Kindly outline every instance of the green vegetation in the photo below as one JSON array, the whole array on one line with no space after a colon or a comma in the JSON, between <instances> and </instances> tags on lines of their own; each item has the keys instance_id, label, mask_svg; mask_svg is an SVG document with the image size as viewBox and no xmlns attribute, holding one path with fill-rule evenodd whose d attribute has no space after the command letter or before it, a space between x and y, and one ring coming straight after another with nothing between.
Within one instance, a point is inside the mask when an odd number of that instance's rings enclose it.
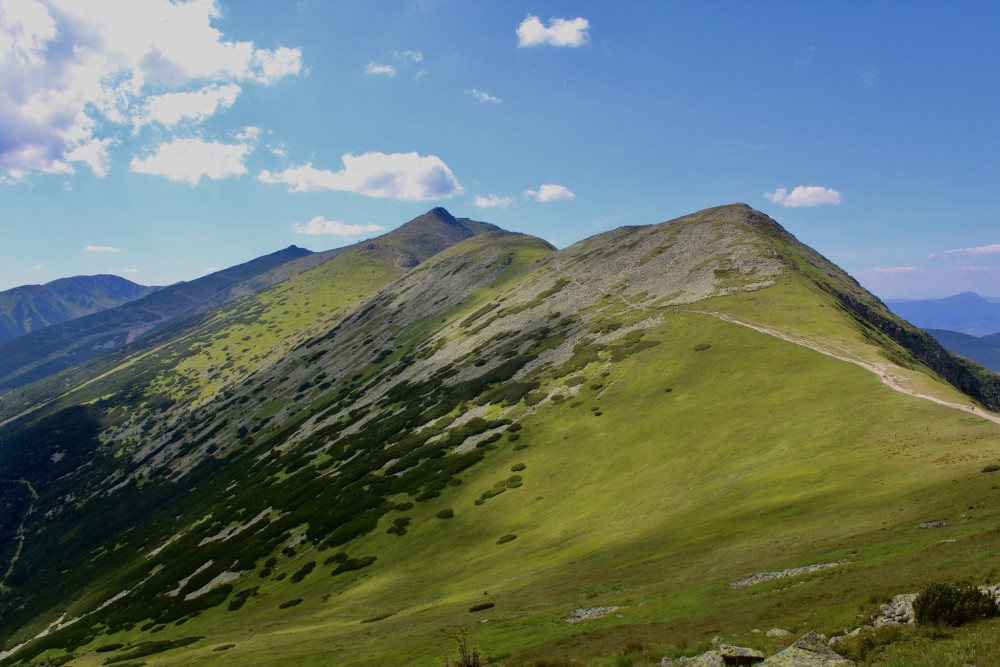
<instances>
[{"instance_id":1,"label":"green vegetation","mask_svg":"<svg viewBox=\"0 0 1000 667\"><path fill-rule=\"evenodd\" d=\"M932 583L924 588L914 602L914 609L917 621L921 623L937 623L945 625L957 626L975 620L1000 616L1000 608L992 595L983 592L973 584L951 583Z\"/></svg>"}]
</instances>

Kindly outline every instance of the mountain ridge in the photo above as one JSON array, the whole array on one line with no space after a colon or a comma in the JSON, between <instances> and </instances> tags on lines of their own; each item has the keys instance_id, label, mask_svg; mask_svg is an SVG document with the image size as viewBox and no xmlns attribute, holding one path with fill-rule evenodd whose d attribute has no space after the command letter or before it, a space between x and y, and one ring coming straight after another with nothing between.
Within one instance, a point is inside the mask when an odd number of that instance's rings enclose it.
<instances>
[{"instance_id":1,"label":"mountain ridge","mask_svg":"<svg viewBox=\"0 0 1000 667\"><path fill-rule=\"evenodd\" d=\"M59 619L85 618L28 644L13 659L94 664L99 646L204 637L183 650L144 657L151 665L240 663L411 664L440 657L442 636L473 619L471 608L490 603L490 623L476 626L480 640L514 664L597 648L636 635L701 636L725 622L787 622L818 613L832 624L854 619L874 580L895 592L914 573L954 571L959 557L911 527L930 513L956 522L957 544L982 549L996 518L981 460L1000 455L996 428L927 365L925 341L849 277L764 215L742 205L712 208L659 225L619 228L557 251L540 239L496 229L467 236L438 212L426 223L463 237L412 267L365 241L342 250L295 276L220 307L131 355L116 349L99 373L54 375L52 385L71 385L57 400L0 427L0 466L7 479L30 481L39 497L33 501L22 483L0 483L0 499L13 509L0 522L0 557L10 562L16 535L27 536L0 587L0 634L8 651ZM778 583L757 596L727 586L750 572L846 559L852 563L784 592ZM624 619L583 629L561 621L576 606L617 605ZM412 254L435 244L436 232L398 244ZM870 369L878 369L912 393L892 392ZM968 505L977 505L978 522L957 522ZM818 591L843 591L820 609ZM913 396L920 393L962 408L947 407ZM942 352L941 368L961 364ZM4 411L19 398L0 397Z\"/></svg>"},{"instance_id":2,"label":"mountain ridge","mask_svg":"<svg viewBox=\"0 0 1000 667\"><path fill-rule=\"evenodd\" d=\"M141 285L115 275L100 274L92 276L76 276L57 279L41 285L27 285L16 287L0 292L0 343L42 328L115 307L143 297L161 288Z\"/></svg>"}]
</instances>

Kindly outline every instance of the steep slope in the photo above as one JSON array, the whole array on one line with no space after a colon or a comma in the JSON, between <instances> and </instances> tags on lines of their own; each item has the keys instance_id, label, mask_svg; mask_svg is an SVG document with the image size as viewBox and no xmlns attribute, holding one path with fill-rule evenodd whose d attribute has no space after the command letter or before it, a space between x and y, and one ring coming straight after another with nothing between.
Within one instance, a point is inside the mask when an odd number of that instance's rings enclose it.
<instances>
[{"instance_id":1,"label":"steep slope","mask_svg":"<svg viewBox=\"0 0 1000 667\"><path fill-rule=\"evenodd\" d=\"M922 328L944 329L975 336L982 336L1000 331L1000 304L989 301L973 292L966 292L941 299L893 301L889 304L893 311L905 319Z\"/></svg>"},{"instance_id":2,"label":"steep slope","mask_svg":"<svg viewBox=\"0 0 1000 667\"><path fill-rule=\"evenodd\" d=\"M1000 373L1000 334L994 334L978 337L953 331L938 329L927 329L929 333L943 346L954 353L975 361L996 373Z\"/></svg>"},{"instance_id":3,"label":"steep slope","mask_svg":"<svg viewBox=\"0 0 1000 667\"><path fill-rule=\"evenodd\" d=\"M841 627L856 617L858 605L934 574L986 575L1000 517L983 463L1000 459L1000 426L930 369L925 358L959 377L964 372L850 279L760 213L739 205L703 211L659 226L622 228L557 252L539 239L494 230L472 235L408 270L367 244L342 254L296 279L248 298L198 328L84 382L61 399L0 428L0 467L5 475L7 558L1 621L7 649L49 630L7 658L85 665L142 658L148 665L247 664L437 664L451 630L475 623L475 641L510 665L546 657L583 657L633 639L661 642L772 623ZM779 581L748 589L728 585L754 571L839 562L793 588ZM576 607L619 607L615 616L576 625L562 621ZM930 519L948 519L944 534L916 527Z\"/></svg>"},{"instance_id":4,"label":"steep slope","mask_svg":"<svg viewBox=\"0 0 1000 667\"><path fill-rule=\"evenodd\" d=\"M97 275L93 276L78 276L60 279L41 285L28 285L0 292L0 343L42 328L115 307L143 297L159 289L143 286L114 275Z\"/></svg>"}]
</instances>

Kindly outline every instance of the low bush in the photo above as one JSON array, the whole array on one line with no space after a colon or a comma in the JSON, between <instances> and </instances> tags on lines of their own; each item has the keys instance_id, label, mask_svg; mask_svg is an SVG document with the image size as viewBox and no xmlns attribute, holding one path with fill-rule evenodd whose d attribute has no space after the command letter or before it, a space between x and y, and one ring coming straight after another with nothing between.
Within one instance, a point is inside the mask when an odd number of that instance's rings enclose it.
<instances>
[{"instance_id":1,"label":"low bush","mask_svg":"<svg viewBox=\"0 0 1000 667\"><path fill-rule=\"evenodd\" d=\"M488 602L483 603L479 603L469 608L469 612L476 612L486 610L494 607L496 603Z\"/></svg>"},{"instance_id":2,"label":"low bush","mask_svg":"<svg viewBox=\"0 0 1000 667\"><path fill-rule=\"evenodd\" d=\"M448 519L454 517L454 511L450 508L445 508L436 513L436 517L440 519Z\"/></svg>"},{"instance_id":3,"label":"low bush","mask_svg":"<svg viewBox=\"0 0 1000 667\"><path fill-rule=\"evenodd\" d=\"M509 469L513 472L518 472L523 471L526 467L527 466L523 463L518 463L514 465Z\"/></svg>"},{"instance_id":4,"label":"low bush","mask_svg":"<svg viewBox=\"0 0 1000 667\"><path fill-rule=\"evenodd\" d=\"M973 620L996 617L1000 614L1000 608L993 596L983 592L975 585L958 583L931 583L920 593L914 602L915 619L921 623L934 623L952 626L957 626Z\"/></svg>"},{"instance_id":5,"label":"low bush","mask_svg":"<svg viewBox=\"0 0 1000 667\"><path fill-rule=\"evenodd\" d=\"M694 346L694 351L703 351L708 349L712 346L711 345L706 343L702 343Z\"/></svg>"},{"instance_id":6,"label":"low bush","mask_svg":"<svg viewBox=\"0 0 1000 667\"><path fill-rule=\"evenodd\" d=\"M516 539L516 535L512 534L506 534L497 540L496 544L503 544L512 541Z\"/></svg>"},{"instance_id":7,"label":"low bush","mask_svg":"<svg viewBox=\"0 0 1000 667\"><path fill-rule=\"evenodd\" d=\"M302 603L303 599L293 599L282 603L279 605L279 609L286 609L297 605Z\"/></svg>"},{"instance_id":8,"label":"low bush","mask_svg":"<svg viewBox=\"0 0 1000 667\"><path fill-rule=\"evenodd\" d=\"M991 464L984 467L981 472L986 473L990 473L1000 471L1000 464Z\"/></svg>"}]
</instances>

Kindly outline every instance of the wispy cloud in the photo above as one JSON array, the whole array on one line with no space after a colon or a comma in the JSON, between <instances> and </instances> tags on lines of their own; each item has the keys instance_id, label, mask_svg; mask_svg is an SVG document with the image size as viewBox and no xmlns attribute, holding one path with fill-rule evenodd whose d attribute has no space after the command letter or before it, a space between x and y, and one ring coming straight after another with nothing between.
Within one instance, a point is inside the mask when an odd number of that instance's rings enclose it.
<instances>
[{"instance_id":1,"label":"wispy cloud","mask_svg":"<svg viewBox=\"0 0 1000 667\"><path fill-rule=\"evenodd\" d=\"M807 207L835 206L842 204L843 200L841 193L834 189L820 186L797 186L790 192L785 188L778 188L773 192L764 194L764 197L773 203L792 208Z\"/></svg>"},{"instance_id":2,"label":"wispy cloud","mask_svg":"<svg viewBox=\"0 0 1000 667\"><path fill-rule=\"evenodd\" d=\"M84 251L89 252L113 253L117 253L121 252L121 249L116 247L103 245L88 245L84 247Z\"/></svg>"},{"instance_id":3,"label":"wispy cloud","mask_svg":"<svg viewBox=\"0 0 1000 667\"><path fill-rule=\"evenodd\" d=\"M545 26L537 16L529 15L519 24L516 30L518 38L518 46L522 48L546 45L561 47L580 47L588 42L590 25L587 19L579 17L573 19L553 18L549 20L549 25Z\"/></svg>"},{"instance_id":4,"label":"wispy cloud","mask_svg":"<svg viewBox=\"0 0 1000 667\"><path fill-rule=\"evenodd\" d=\"M140 272L141 271L137 268L124 268L119 272L126 274L135 274Z\"/></svg>"},{"instance_id":5,"label":"wispy cloud","mask_svg":"<svg viewBox=\"0 0 1000 667\"><path fill-rule=\"evenodd\" d=\"M481 208L507 208L513 203L513 199L510 197L502 197L492 194L485 196L476 196L474 200L474 206Z\"/></svg>"},{"instance_id":6,"label":"wispy cloud","mask_svg":"<svg viewBox=\"0 0 1000 667\"><path fill-rule=\"evenodd\" d=\"M218 3L210 1L177 3L161 0L80 3L22 0L4 3L0 25L0 61L4 64L0 87L0 170L6 171L3 183L17 182L30 173L73 174L77 163L86 164L99 178L107 175L110 162L107 154L123 129L156 122L171 128L184 120L194 125L231 104L244 83L270 85L302 71L301 51L294 48L261 49L248 41L229 41L213 23L221 17ZM193 83L202 87L196 92L188 92Z\"/></svg>"},{"instance_id":7,"label":"wispy cloud","mask_svg":"<svg viewBox=\"0 0 1000 667\"><path fill-rule=\"evenodd\" d=\"M544 202L567 201L575 199L575 194L565 186L557 184L542 184L538 190L530 190L525 191L524 196L529 199L533 199L538 202Z\"/></svg>"},{"instance_id":8,"label":"wispy cloud","mask_svg":"<svg viewBox=\"0 0 1000 667\"><path fill-rule=\"evenodd\" d=\"M875 267L865 270L869 273L876 274L908 274L924 272L926 270L911 266L894 266L892 267Z\"/></svg>"},{"instance_id":9,"label":"wispy cloud","mask_svg":"<svg viewBox=\"0 0 1000 667\"><path fill-rule=\"evenodd\" d=\"M814 47L810 46L807 50L806 54L793 58L793 72L797 73L801 70L809 66L812 62L815 51Z\"/></svg>"},{"instance_id":10,"label":"wispy cloud","mask_svg":"<svg viewBox=\"0 0 1000 667\"><path fill-rule=\"evenodd\" d=\"M288 192L335 191L352 192L373 198L388 198L406 201L417 201L447 198L461 194L463 189L448 166L438 157L433 155L422 156L414 152L387 154L379 152L369 152L360 155L346 154L342 156L344 168L337 172L315 168L311 163L296 167L290 167L281 172L261 171L257 178L263 183L288 185Z\"/></svg>"},{"instance_id":11,"label":"wispy cloud","mask_svg":"<svg viewBox=\"0 0 1000 667\"><path fill-rule=\"evenodd\" d=\"M475 88L467 92L480 103L491 103L498 104L502 102L501 99L479 89Z\"/></svg>"},{"instance_id":12,"label":"wispy cloud","mask_svg":"<svg viewBox=\"0 0 1000 667\"><path fill-rule=\"evenodd\" d=\"M859 73L859 78L865 86L870 88L875 86L877 82L877 71L875 67L871 67Z\"/></svg>"},{"instance_id":13,"label":"wispy cloud","mask_svg":"<svg viewBox=\"0 0 1000 667\"><path fill-rule=\"evenodd\" d=\"M293 231L298 234L311 235L333 235L347 238L359 236L366 233L382 231L384 227L373 223L361 224L348 224L341 220L328 220L321 216L316 216L304 224L296 222L292 226Z\"/></svg>"},{"instance_id":14,"label":"wispy cloud","mask_svg":"<svg viewBox=\"0 0 1000 667\"><path fill-rule=\"evenodd\" d=\"M411 64L415 64L421 62L423 59L423 55L420 51L407 50L403 51L391 50L389 53L394 59Z\"/></svg>"},{"instance_id":15,"label":"wispy cloud","mask_svg":"<svg viewBox=\"0 0 1000 667\"><path fill-rule=\"evenodd\" d=\"M990 244L982 246L954 249L930 255L931 259L945 258L961 256L991 255L1000 254L1000 244Z\"/></svg>"}]
</instances>

